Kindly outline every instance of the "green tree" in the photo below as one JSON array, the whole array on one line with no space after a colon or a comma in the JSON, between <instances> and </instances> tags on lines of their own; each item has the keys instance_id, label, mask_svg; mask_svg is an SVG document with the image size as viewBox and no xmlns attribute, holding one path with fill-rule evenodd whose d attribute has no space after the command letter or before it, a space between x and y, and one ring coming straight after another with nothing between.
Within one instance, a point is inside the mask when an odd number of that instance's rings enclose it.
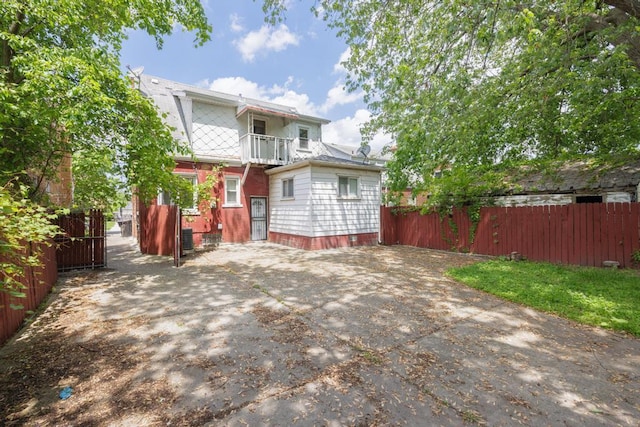
<instances>
[{"instance_id":1,"label":"green tree","mask_svg":"<svg viewBox=\"0 0 640 427\"><path fill-rule=\"evenodd\" d=\"M77 151L73 154L72 165L74 207L84 210L91 209L100 209L110 213L126 205L130 192L126 185L118 175L118 170L114 160L116 156L112 149L108 147L95 147L95 149Z\"/></svg>"},{"instance_id":2,"label":"green tree","mask_svg":"<svg viewBox=\"0 0 640 427\"><path fill-rule=\"evenodd\" d=\"M0 7L0 183L14 182L16 177L30 186L30 196L35 199L41 191L42 178L51 178L62 155L66 153L109 153L114 156L112 164L119 174L146 199L156 194L159 187L170 188L175 181L172 175L174 153L188 153L187 147L177 145L155 108L120 71L119 52L128 30L141 29L155 37L158 47L162 47L162 37L171 33L176 25L195 33L195 44L202 44L208 40L210 30L200 2L196 0L5 0Z\"/></svg>"},{"instance_id":3,"label":"green tree","mask_svg":"<svg viewBox=\"0 0 640 427\"><path fill-rule=\"evenodd\" d=\"M81 204L100 203L113 198L113 176L119 176L145 200L154 197L159 189L183 188L185 184L171 173L174 167L173 154L189 154L188 147L178 145L154 106L120 70L119 52L129 30L143 30L155 38L158 47L162 47L162 39L177 27L194 33L196 46L208 41L211 30L199 0L4 0L0 6L0 259L1 263L0 290L20 296L20 289L15 279L23 273L24 267L39 262L38 252L25 252L25 244L48 242L59 230L50 223L51 215L35 203L42 194L44 179L54 179L62 156L73 153L75 169L82 181L75 181Z\"/></svg>"},{"instance_id":4,"label":"green tree","mask_svg":"<svg viewBox=\"0 0 640 427\"><path fill-rule=\"evenodd\" d=\"M584 156L637 155L640 141L640 97L640 0L576 0L527 2L515 0L434 1L426 0L329 0L317 2L315 10L349 45L351 55L344 65L349 73L348 88L363 90L373 118L365 130L371 132L382 129L394 135L397 148L389 168L390 185L397 190L412 187L425 190L433 184L433 172L440 169L453 169L451 176L470 182L477 181L480 173L532 159L543 161ZM267 0L264 8L272 19L282 18L286 1Z\"/></svg>"}]
</instances>

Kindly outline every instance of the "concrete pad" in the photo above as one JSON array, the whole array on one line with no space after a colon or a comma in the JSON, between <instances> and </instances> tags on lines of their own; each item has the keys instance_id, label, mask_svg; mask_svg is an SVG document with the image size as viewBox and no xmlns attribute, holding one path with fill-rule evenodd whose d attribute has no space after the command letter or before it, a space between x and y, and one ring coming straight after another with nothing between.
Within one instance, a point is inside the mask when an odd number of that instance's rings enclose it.
<instances>
[{"instance_id":1,"label":"concrete pad","mask_svg":"<svg viewBox=\"0 0 640 427\"><path fill-rule=\"evenodd\" d=\"M466 255L404 247L368 247L309 252L266 243L221 245L210 252L190 255L179 269L172 266L172 258L139 255L133 240L109 234L109 268L99 272L62 274L59 294L33 325L0 351L0 383L9 393L29 391L21 407L0 407L0 414L16 424L43 425L89 424L94 425L436 425L449 426L472 425L636 425L640 415L640 339L580 325L503 301L453 282L442 275L446 268L480 259ZM77 392L65 403L56 401L50 389L33 390L31 371L35 365L46 384L71 384ZM41 346L47 355L39 358L29 353Z\"/></svg>"}]
</instances>

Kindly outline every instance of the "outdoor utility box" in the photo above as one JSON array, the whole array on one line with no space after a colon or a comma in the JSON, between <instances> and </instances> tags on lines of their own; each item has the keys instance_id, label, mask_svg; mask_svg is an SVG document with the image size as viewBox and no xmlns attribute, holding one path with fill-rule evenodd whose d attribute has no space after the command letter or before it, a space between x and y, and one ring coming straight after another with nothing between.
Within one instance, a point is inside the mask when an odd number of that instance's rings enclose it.
<instances>
[{"instance_id":1,"label":"outdoor utility box","mask_svg":"<svg viewBox=\"0 0 640 427\"><path fill-rule=\"evenodd\" d=\"M185 250L193 250L194 248L193 235L193 229L191 228L183 228L182 231L182 249Z\"/></svg>"},{"instance_id":2,"label":"outdoor utility box","mask_svg":"<svg viewBox=\"0 0 640 427\"><path fill-rule=\"evenodd\" d=\"M121 233L121 237L131 237L132 235L132 221L130 220L126 220L128 221L123 221L119 222L119 225Z\"/></svg>"}]
</instances>

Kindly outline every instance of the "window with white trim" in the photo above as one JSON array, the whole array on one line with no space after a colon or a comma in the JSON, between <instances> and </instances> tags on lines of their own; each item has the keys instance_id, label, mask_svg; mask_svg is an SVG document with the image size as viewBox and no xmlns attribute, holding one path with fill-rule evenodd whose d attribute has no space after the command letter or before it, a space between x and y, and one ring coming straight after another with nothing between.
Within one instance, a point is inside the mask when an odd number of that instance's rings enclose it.
<instances>
[{"instance_id":1,"label":"window with white trim","mask_svg":"<svg viewBox=\"0 0 640 427\"><path fill-rule=\"evenodd\" d=\"M223 207L237 207L241 206L240 197L240 178L236 176L225 176L224 180L225 196L225 201Z\"/></svg>"},{"instance_id":2,"label":"window with white trim","mask_svg":"<svg viewBox=\"0 0 640 427\"><path fill-rule=\"evenodd\" d=\"M285 199L290 199L294 198L294 180L293 178L289 178L287 179L283 179L282 182L282 198Z\"/></svg>"},{"instance_id":3,"label":"window with white trim","mask_svg":"<svg viewBox=\"0 0 640 427\"><path fill-rule=\"evenodd\" d=\"M298 129L299 149L308 150L309 148L309 127L299 126Z\"/></svg>"},{"instance_id":4,"label":"window with white trim","mask_svg":"<svg viewBox=\"0 0 640 427\"><path fill-rule=\"evenodd\" d=\"M338 179L338 198L345 199L356 199L360 197L359 190L359 178L355 177L339 176Z\"/></svg>"},{"instance_id":5,"label":"window with white trim","mask_svg":"<svg viewBox=\"0 0 640 427\"><path fill-rule=\"evenodd\" d=\"M198 214L197 203L197 187L198 181L196 175L188 174L176 174L190 183L193 190L192 194L187 194L181 195L186 199L190 199L192 203L188 207L182 208L182 211L187 214ZM175 205L179 203L180 196L173 196L168 190L161 190L158 195L157 200L157 205Z\"/></svg>"}]
</instances>

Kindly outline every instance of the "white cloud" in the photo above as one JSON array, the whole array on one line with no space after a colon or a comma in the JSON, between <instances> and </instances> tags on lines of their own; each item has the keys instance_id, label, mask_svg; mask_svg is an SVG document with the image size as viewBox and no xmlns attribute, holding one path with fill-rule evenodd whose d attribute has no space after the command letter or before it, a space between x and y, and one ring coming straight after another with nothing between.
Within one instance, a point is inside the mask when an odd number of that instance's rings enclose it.
<instances>
[{"instance_id":1,"label":"white cloud","mask_svg":"<svg viewBox=\"0 0 640 427\"><path fill-rule=\"evenodd\" d=\"M249 98L263 99L265 91L265 89L257 84L242 77L226 77L224 78L219 78L210 83L206 81L208 89L234 95L240 95Z\"/></svg>"},{"instance_id":2,"label":"white cloud","mask_svg":"<svg viewBox=\"0 0 640 427\"><path fill-rule=\"evenodd\" d=\"M332 122L324 126L323 131L323 141L330 143L359 146L362 142L362 138L360 130L363 124L369 120L371 116L369 111L364 109L358 109L352 117L350 116ZM392 141L391 136L383 133L378 133L371 139L370 144L373 150L380 150Z\"/></svg>"},{"instance_id":3,"label":"white cloud","mask_svg":"<svg viewBox=\"0 0 640 427\"><path fill-rule=\"evenodd\" d=\"M217 91L267 101L294 107L299 113L314 116L319 116L329 111L330 107L346 104L356 101L360 98L360 94L347 94L338 82L328 93L326 101L320 107L311 101L307 94L297 92L289 87L296 83L294 78L290 75L284 83L270 86L263 86L242 77L229 77L221 78L211 81L207 80L201 81L198 85ZM360 127L370 119L370 112L365 109L358 109L353 116L349 116L333 121L323 127L323 141L330 143L359 146L362 140ZM391 136L380 133L374 136L370 144L374 150L380 150L385 145L391 142Z\"/></svg>"},{"instance_id":4,"label":"white cloud","mask_svg":"<svg viewBox=\"0 0 640 427\"><path fill-rule=\"evenodd\" d=\"M344 62L348 61L351 55L350 47L347 47L345 51L343 51L339 58L337 63L335 64L334 65L333 69L334 73L341 74L347 73L346 72L346 70L343 64Z\"/></svg>"},{"instance_id":5,"label":"white cloud","mask_svg":"<svg viewBox=\"0 0 640 427\"><path fill-rule=\"evenodd\" d=\"M348 104L360 101L362 97L362 92L348 92L345 87L341 82L337 82L327 93L327 97L324 103L320 109L322 113L326 113L336 106Z\"/></svg>"},{"instance_id":6,"label":"white cloud","mask_svg":"<svg viewBox=\"0 0 640 427\"><path fill-rule=\"evenodd\" d=\"M230 30L236 33L244 31L244 27L242 24L243 18L234 13L234 14L230 15L229 19L230 21Z\"/></svg>"},{"instance_id":7,"label":"white cloud","mask_svg":"<svg viewBox=\"0 0 640 427\"><path fill-rule=\"evenodd\" d=\"M300 41L299 36L291 32L286 25L282 24L278 27L272 27L264 25L257 31L251 31L243 37L234 41L234 44L241 54L244 62L252 62L258 54L265 53L272 51L278 52L283 50L290 46L298 46Z\"/></svg>"},{"instance_id":8,"label":"white cloud","mask_svg":"<svg viewBox=\"0 0 640 427\"><path fill-rule=\"evenodd\" d=\"M245 97L277 103L293 107L295 107L299 113L310 115L318 115L318 109L309 98L308 94L302 94L290 89L289 86L294 83L294 78L290 75L283 85L275 84L269 87L259 85L242 77L233 77L219 78L211 82L207 80L200 82L200 85L219 92L237 95L241 95Z\"/></svg>"}]
</instances>

